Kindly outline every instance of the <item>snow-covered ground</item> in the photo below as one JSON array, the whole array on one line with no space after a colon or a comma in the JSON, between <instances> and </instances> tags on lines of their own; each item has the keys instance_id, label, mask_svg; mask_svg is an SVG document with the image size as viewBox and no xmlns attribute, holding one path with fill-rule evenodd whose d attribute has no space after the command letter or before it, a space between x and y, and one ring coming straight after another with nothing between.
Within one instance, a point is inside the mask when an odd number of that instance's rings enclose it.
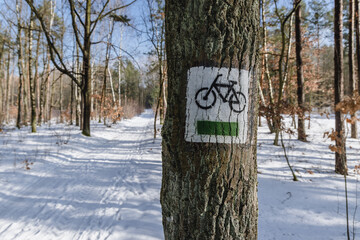
<instances>
[{"instance_id":1,"label":"snow-covered ground","mask_svg":"<svg viewBox=\"0 0 360 240\"><path fill-rule=\"evenodd\" d=\"M92 124L92 138L84 137L77 128L61 125L39 128L36 134L29 133L29 128L7 132L0 134L0 240L48 240L57 239L61 240L84 239L110 239L147 240L163 238L161 214L159 199L161 180L161 153L160 138L153 143L152 127L153 115L151 111L147 111L140 116L108 128L102 124ZM23 161L28 161L30 170L25 170L27 164Z\"/></svg>"},{"instance_id":2,"label":"snow-covered ground","mask_svg":"<svg viewBox=\"0 0 360 240\"><path fill-rule=\"evenodd\" d=\"M152 111L147 111L141 115L130 120L125 120L109 128L96 122L92 126L92 138L84 137L77 128L58 124L39 128L36 134L29 133L29 127L18 130L6 129L0 136L0 240L21 239L27 240L70 239L116 239L120 240L163 239L161 216L161 209L159 198L161 183L161 141L160 136L154 143L152 130L153 116ZM298 142L295 136L283 135L290 161L301 181L293 182L281 148L272 145L273 135L269 134L267 127L260 127L258 132L259 200L259 240L313 240L346 239L346 223L344 178L334 173L334 156L329 149L330 140L323 138L323 134L334 126L334 121L317 115L312 117L311 126L307 143ZM349 168L348 185L350 231L360 235L360 216L356 210L358 182L360 175L354 172L355 166L359 165L360 141L347 139L347 151Z\"/></svg>"},{"instance_id":3,"label":"snow-covered ground","mask_svg":"<svg viewBox=\"0 0 360 240\"><path fill-rule=\"evenodd\" d=\"M334 154L329 150L329 145L335 143L324 137L324 133L334 128L334 116L329 119L325 116L313 115L311 121L311 129L306 129L308 136L308 144L296 140L296 136L291 136L287 133L283 136L290 162L299 178L298 182L292 181L292 176L285 159L283 149L272 145L274 136L270 134L267 127L259 127L258 134L258 174L259 222L259 240L319 240L346 239L346 210L344 177L334 173ZM355 165L360 165L360 140L347 139L347 152L349 172L350 176L347 177L348 185L349 211L349 219L351 238L353 240L353 230L355 230L355 238L360 238L360 212L355 210L360 201L360 195L357 194L360 176L354 172ZM286 119L288 127L290 119Z\"/></svg>"}]
</instances>

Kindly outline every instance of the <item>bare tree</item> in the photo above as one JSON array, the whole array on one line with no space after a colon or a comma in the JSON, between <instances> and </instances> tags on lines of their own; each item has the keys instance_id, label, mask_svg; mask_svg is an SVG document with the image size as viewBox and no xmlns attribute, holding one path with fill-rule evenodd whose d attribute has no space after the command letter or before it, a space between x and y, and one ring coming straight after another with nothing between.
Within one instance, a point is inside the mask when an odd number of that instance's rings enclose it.
<instances>
[{"instance_id":1,"label":"bare tree","mask_svg":"<svg viewBox=\"0 0 360 240\"><path fill-rule=\"evenodd\" d=\"M60 72L69 76L71 80L75 82L81 90L82 110L82 133L87 136L90 136L91 99L91 44L92 46L91 38L100 20L114 13L118 10L126 7L136 1L135 0L128 4L108 10L108 7L110 0L103 1L99 7L100 10L96 13L92 12L93 1L89 0L83 1L68 0L68 4L70 8L70 12L72 24L72 28L76 41L76 43L80 49L82 56L82 69L81 73L73 72L66 63L55 43L53 38L46 25L42 15L34 5L31 0L26 0L26 1L40 22L48 44L50 53L51 61ZM81 77L81 81L77 78L78 73ZM79 11L84 10L83 13Z\"/></svg>"},{"instance_id":2,"label":"bare tree","mask_svg":"<svg viewBox=\"0 0 360 240\"><path fill-rule=\"evenodd\" d=\"M154 122L154 138L156 138L157 131L156 126L157 117L160 111L160 123L163 123L166 106L166 101L165 97L166 93L165 82L164 65L166 64L165 43L165 25L164 0L147 0L147 3L149 11L149 22L150 26L147 26L146 32L149 40L153 47L157 60L158 69L159 77L159 92L156 106ZM144 20L145 24L148 21Z\"/></svg>"}]
</instances>

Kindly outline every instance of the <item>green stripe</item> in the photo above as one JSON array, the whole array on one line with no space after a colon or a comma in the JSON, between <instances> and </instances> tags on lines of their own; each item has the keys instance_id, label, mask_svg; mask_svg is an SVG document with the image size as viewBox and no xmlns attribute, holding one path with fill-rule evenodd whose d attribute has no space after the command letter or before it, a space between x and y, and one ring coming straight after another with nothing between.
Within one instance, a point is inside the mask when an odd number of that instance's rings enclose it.
<instances>
[{"instance_id":1,"label":"green stripe","mask_svg":"<svg viewBox=\"0 0 360 240\"><path fill-rule=\"evenodd\" d=\"M238 123L236 122L223 122L203 121L197 121L197 133L200 135L211 135L232 136L238 136L239 129L238 128Z\"/></svg>"}]
</instances>

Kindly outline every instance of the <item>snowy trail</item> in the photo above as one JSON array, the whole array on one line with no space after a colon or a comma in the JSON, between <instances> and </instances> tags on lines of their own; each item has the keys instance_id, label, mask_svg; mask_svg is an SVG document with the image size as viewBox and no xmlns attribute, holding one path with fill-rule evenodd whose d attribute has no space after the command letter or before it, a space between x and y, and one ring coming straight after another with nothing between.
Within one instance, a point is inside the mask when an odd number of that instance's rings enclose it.
<instances>
[{"instance_id":1,"label":"snowy trail","mask_svg":"<svg viewBox=\"0 0 360 240\"><path fill-rule=\"evenodd\" d=\"M161 183L161 140L160 135L154 143L152 134L153 114L150 110L137 117L123 121L109 128L99 123L92 124L92 138L84 137L77 128L59 124L41 127L36 135L29 133L29 127L18 130L6 130L0 134L0 240L86 240L148 240L163 239L161 210L159 198ZM266 126L259 127L257 155L258 167L258 187L259 209L258 240L335 240L346 239L346 221L344 183L344 177L334 173L334 155L329 149L330 140L323 137L325 131L331 131L335 119L312 115L311 129L307 129L309 142L305 143L297 141L295 136L284 134L284 139L290 162L299 178L299 182L293 182L283 154L283 149L272 144L274 136L269 134ZM358 236L360 232L360 213L358 209L360 194L360 139L347 139L347 150L349 173L347 177L350 221L350 233ZM23 161L27 161L30 170L25 169L27 164ZM286 117L288 127L290 119Z\"/></svg>"},{"instance_id":2,"label":"snowy trail","mask_svg":"<svg viewBox=\"0 0 360 240\"><path fill-rule=\"evenodd\" d=\"M84 137L74 128L67 127L67 131L60 131L61 127L39 129L39 133L32 135L23 130L1 136L0 159L0 239L134 239L162 239L161 210L159 200L159 194L161 183L161 161L159 157L161 151L160 140L153 142L151 129L153 120L153 115L151 111L146 111L142 115L108 128L101 124L93 125L91 138ZM25 170L25 160L32 163L29 170Z\"/></svg>"}]
</instances>

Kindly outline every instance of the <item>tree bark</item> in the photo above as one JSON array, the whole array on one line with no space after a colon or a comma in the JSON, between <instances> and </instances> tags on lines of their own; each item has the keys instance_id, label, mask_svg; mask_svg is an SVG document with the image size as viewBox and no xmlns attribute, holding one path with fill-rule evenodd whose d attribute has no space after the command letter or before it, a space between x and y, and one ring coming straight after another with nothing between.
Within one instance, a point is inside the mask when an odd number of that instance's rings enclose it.
<instances>
[{"instance_id":1,"label":"tree bark","mask_svg":"<svg viewBox=\"0 0 360 240\"><path fill-rule=\"evenodd\" d=\"M266 76L268 87L268 92L269 102L268 106L270 106L269 110L274 111L274 102L273 91L272 80L270 74L268 63L268 57L267 50L268 52L267 45L267 35L266 18L265 11L266 5L263 0L261 0L261 18L262 22L263 38L263 43L262 41L264 54L263 56L265 76ZM268 115L266 115L267 124L269 129L270 133L274 133L275 132L273 118L272 118Z\"/></svg>"},{"instance_id":2,"label":"tree bark","mask_svg":"<svg viewBox=\"0 0 360 240\"><path fill-rule=\"evenodd\" d=\"M19 130L21 126L21 120L22 104L21 106L23 95L22 97L23 85L23 70L22 61L23 57L22 52L22 35L21 37L22 31L21 22L20 17L22 5L21 2L17 1L16 3L17 17L17 22L18 20L17 27L17 43L18 47L17 51L18 57L18 63L19 79L18 98L18 103L18 108L16 126Z\"/></svg>"},{"instance_id":3,"label":"tree bark","mask_svg":"<svg viewBox=\"0 0 360 240\"><path fill-rule=\"evenodd\" d=\"M75 86L73 85L75 85L73 81L71 81L71 90L70 105L70 119L69 124L72 125L73 125L73 114L74 98L74 93L75 95L74 90Z\"/></svg>"},{"instance_id":4,"label":"tree bark","mask_svg":"<svg viewBox=\"0 0 360 240\"><path fill-rule=\"evenodd\" d=\"M36 123L37 125L36 118L36 101L35 97L36 89L36 82L35 84L36 79L34 78L32 74L33 60L32 56L33 40L33 35L34 19L33 12L31 11L29 28L28 33L28 45L29 49L28 58L28 71L30 90L30 95L31 115L31 128L32 133L36 133Z\"/></svg>"},{"instance_id":5,"label":"tree bark","mask_svg":"<svg viewBox=\"0 0 360 240\"><path fill-rule=\"evenodd\" d=\"M258 0L243 0L234 2L210 0L196 0L192 1L166 0L166 39L168 66L168 108L163 129L162 155L163 161L163 174L161 194L161 201L165 239L198 239L215 240L227 239L248 240L257 239L257 220L258 216L257 197L256 131L257 121L257 87L255 73L255 66L257 61L259 12ZM187 110L186 92L188 81L188 71L193 67L221 68L232 69L245 69L252 73L249 79L248 108L246 122L248 130L245 143L240 144L219 142L207 143L189 142L185 141L186 118Z\"/></svg>"},{"instance_id":6,"label":"tree bark","mask_svg":"<svg viewBox=\"0 0 360 240\"><path fill-rule=\"evenodd\" d=\"M360 19L359 10L359 0L355 0L355 22L356 40L356 48L357 66L357 74L358 80L357 78L358 84L358 93L360 96L360 34L359 17Z\"/></svg>"},{"instance_id":7,"label":"tree bark","mask_svg":"<svg viewBox=\"0 0 360 240\"><path fill-rule=\"evenodd\" d=\"M296 45L296 55L297 77L297 96L299 112L298 115L298 140L306 142L306 139L305 123L304 116L304 104L305 100L304 95L304 79L303 72L302 49L302 45L301 12L301 5L299 5L295 12L295 23ZM295 6L299 1L300 0L295 0Z\"/></svg>"},{"instance_id":8,"label":"tree bark","mask_svg":"<svg viewBox=\"0 0 360 240\"><path fill-rule=\"evenodd\" d=\"M91 61L90 63L91 57L90 51L91 49L91 28L90 30L91 24L91 1L87 0L86 6L85 21L84 33L83 54L83 70L81 91L83 104L82 113L82 134L86 136L90 136L90 128L91 106Z\"/></svg>"},{"instance_id":9,"label":"tree bark","mask_svg":"<svg viewBox=\"0 0 360 240\"><path fill-rule=\"evenodd\" d=\"M354 40L353 42L354 36L354 29L355 13L354 15L355 9L354 0L350 0L349 3L349 55L349 92L350 96L353 96L355 89L355 75L354 66L355 62L354 51ZM357 122L355 122L351 124L351 138L357 138ZM351 114L352 119L355 118L355 114Z\"/></svg>"},{"instance_id":10,"label":"tree bark","mask_svg":"<svg viewBox=\"0 0 360 240\"><path fill-rule=\"evenodd\" d=\"M343 82L343 47L342 43L343 37L343 0L335 0L334 17L334 44L335 42L334 51L334 67L335 71L334 78L335 107L342 100L343 96L343 92L344 87ZM344 118L343 114L339 111L335 111L335 126L337 138L335 139L337 150L335 153L335 172L342 174L347 174L347 167L345 145L344 130Z\"/></svg>"},{"instance_id":11,"label":"tree bark","mask_svg":"<svg viewBox=\"0 0 360 240\"><path fill-rule=\"evenodd\" d=\"M11 93L10 82L10 69L11 55L11 51L9 48L8 55L6 66L6 92L5 101L6 101L5 105L6 119L5 118L7 124L9 122L9 118L10 104Z\"/></svg>"}]
</instances>

